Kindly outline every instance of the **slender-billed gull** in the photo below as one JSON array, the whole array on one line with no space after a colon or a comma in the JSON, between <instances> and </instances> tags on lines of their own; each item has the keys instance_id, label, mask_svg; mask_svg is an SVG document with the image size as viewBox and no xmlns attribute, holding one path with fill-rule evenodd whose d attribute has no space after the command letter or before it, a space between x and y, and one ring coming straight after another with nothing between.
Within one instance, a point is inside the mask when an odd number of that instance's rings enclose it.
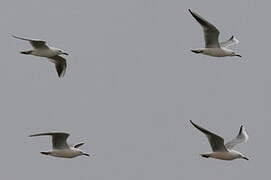
<instances>
[{"instance_id":1,"label":"slender-billed gull","mask_svg":"<svg viewBox=\"0 0 271 180\"><path fill-rule=\"evenodd\" d=\"M232 149L234 146L240 143L245 142L248 140L248 136L243 126L241 126L238 134L237 137L230 141L224 145L224 139L221 137L205 129L194 123L190 120L190 121L194 127L195 127L206 135L208 139L210 144L213 151L212 153L205 154L201 154L202 157L209 158L209 157L224 160L232 160L238 158L239 158L250 160L246 157L241 153Z\"/></svg>"},{"instance_id":2,"label":"slender-billed gull","mask_svg":"<svg viewBox=\"0 0 271 180\"><path fill-rule=\"evenodd\" d=\"M218 39L219 35L219 31L214 25L210 23L199 15L197 13L193 12L189 9L189 11L192 15L203 28L204 34L205 44L205 48L196 49L192 50L191 51L195 53L201 53L205 55L213 56L217 57L232 56L236 56L241 57L241 55L237 54L231 50L226 48L228 47L235 44L239 43L239 41L233 36L229 39L223 42L219 43Z\"/></svg>"},{"instance_id":3,"label":"slender-billed gull","mask_svg":"<svg viewBox=\"0 0 271 180\"><path fill-rule=\"evenodd\" d=\"M89 154L85 153L78 148L84 144L85 143L80 143L73 146L69 146L66 141L69 135L68 133L62 132L52 132L50 133L42 133L30 135L30 137L40 136L44 136L48 135L52 136L52 146L53 150L51 151L45 152L41 152L41 154L54 156L56 157L71 158L82 155L89 156Z\"/></svg>"},{"instance_id":4,"label":"slender-billed gull","mask_svg":"<svg viewBox=\"0 0 271 180\"><path fill-rule=\"evenodd\" d=\"M37 56L45 57L49 59L52 63L54 63L59 77L63 77L66 71L66 66L67 68L66 61L63 57L59 56L60 54L68 55L68 53L66 53L59 49L47 46L45 41L41 40L27 39L12 35L15 38L23 40L29 41L32 46L35 49L25 51L21 51L22 54L29 54Z\"/></svg>"}]
</instances>

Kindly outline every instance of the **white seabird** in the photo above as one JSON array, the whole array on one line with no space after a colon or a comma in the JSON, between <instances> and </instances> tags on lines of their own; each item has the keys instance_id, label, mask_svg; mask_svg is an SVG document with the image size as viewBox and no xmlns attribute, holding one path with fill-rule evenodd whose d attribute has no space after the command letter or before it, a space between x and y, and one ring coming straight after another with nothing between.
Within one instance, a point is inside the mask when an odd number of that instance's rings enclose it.
<instances>
[{"instance_id":1,"label":"white seabird","mask_svg":"<svg viewBox=\"0 0 271 180\"><path fill-rule=\"evenodd\" d=\"M230 141L224 145L224 139L221 137L205 129L194 123L190 120L190 121L194 127L195 127L206 135L208 139L210 144L213 151L212 153L205 154L201 154L202 157L209 158L209 157L224 160L232 160L238 158L240 158L248 160L250 160L241 153L237 151L232 149L234 146L240 143L245 142L248 140L248 136L243 126L241 126L238 134L236 138Z\"/></svg>"},{"instance_id":2,"label":"white seabird","mask_svg":"<svg viewBox=\"0 0 271 180\"><path fill-rule=\"evenodd\" d=\"M41 154L55 156L55 157L70 158L74 158L74 157L82 155L89 156L89 154L85 153L79 149L77 149L85 143L80 143L73 146L69 146L66 141L69 135L68 133L62 132L52 132L50 133L43 133L30 135L29 137L41 136L45 136L48 135L52 136L52 144L53 150L51 151L45 152L41 152Z\"/></svg>"},{"instance_id":3,"label":"white seabird","mask_svg":"<svg viewBox=\"0 0 271 180\"><path fill-rule=\"evenodd\" d=\"M59 77L63 77L66 71L66 66L67 68L66 61L63 57L59 56L60 54L68 55L68 53L66 53L59 49L47 46L45 41L41 40L27 39L12 35L15 38L23 40L29 41L32 46L35 49L25 51L21 51L22 54L29 54L37 56L45 57L49 59L52 63L54 63Z\"/></svg>"},{"instance_id":4,"label":"white seabird","mask_svg":"<svg viewBox=\"0 0 271 180\"><path fill-rule=\"evenodd\" d=\"M191 51L195 53L202 53L202 54L216 57L235 56L241 57L241 55L237 54L231 50L226 48L232 45L237 44L240 42L233 36L229 39L226 41L219 43L218 38L219 34L219 30L212 24L210 23L199 15L197 13L193 12L189 9L189 11L192 15L203 28L204 34L205 44L205 48L196 49L192 50Z\"/></svg>"}]
</instances>

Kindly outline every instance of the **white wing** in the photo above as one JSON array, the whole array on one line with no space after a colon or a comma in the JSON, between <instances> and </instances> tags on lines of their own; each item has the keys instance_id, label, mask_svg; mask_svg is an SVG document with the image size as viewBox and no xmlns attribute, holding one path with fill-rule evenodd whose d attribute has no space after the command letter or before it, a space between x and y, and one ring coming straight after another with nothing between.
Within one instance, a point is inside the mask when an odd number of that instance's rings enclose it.
<instances>
[{"instance_id":1,"label":"white wing","mask_svg":"<svg viewBox=\"0 0 271 180\"><path fill-rule=\"evenodd\" d=\"M238 144L245 142L249 141L248 140L248 136L247 132L246 132L244 127L242 126L241 126L238 134L236 138L228 142L225 146L227 149L231 149Z\"/></svg>"},{"instance_id":2,"label":"white wing","mask_svg":"<svg viewBox=\"0 0 271 180\"><path fill-rule=\"evenodd\" d=\"M224 139L221 137L209 131L194 123L190 120L190 123L196 128L205 134L207 137L213 151L216 152L222 152L227 151L224 145Z\"/></svg>"},{"instance_id":3,"label":"white wing","mask_svg":"<svg viewBox=\"0 0 271 180\"><path fill-rule=\"evenodd\" d=\"M52 63L54 63L59 77L62 78L64 75L66 71L67 66L66 61L63 57L57 55L49 58Z\"/></svg>"},{"instance_id":4,"label":"white wing","mask_svg":"<svg viewBox=\"0 0 271 180\"><path fill-rule=\"evenodd\" d=\"M69 135L68 133L62 132L51 132L49 133L42 133L30 135L30 137L41 136L45 136L47 135L52 136L52 141L53 149L64 149L69 148L69 147L66 141Z\"/></svg>"},{"instance_id":5,"label":"white wing","mask_svg":"<svg viewBox=\"0 0 271 180\"><path fill-rule=\"evenodd\" d=\"M220 46L219 41L218 43L219 30L212 24L203 18L199 15L197 13L193 12L189 9L189 11L192 15L203 28L204 33L205 45L206 48L219 48Z\"/></svg>"},{"instance_id":6,"label":"white wing","mask_svg":"<svg viewBox=\"0 0 271 180\"><path fill-rule=\"evenodd\" d=\"M47 49L50 47L47 46L45 41L41 40L29 39L20 37L13 35L12 34L13 37L19 39L29 41L33 48L42 48Z\"/></svg>"},{"instance_id":7,"label":"white wing","mask_svg":"<svg viewBox=\"0 0 271 180\"><path fill-rule=\"evenodd\" d=\"M239 43L239 39L238 41L234 36L231 36L231 38L227 40L220 43L220 46L223 47L228 47Z\"/></svg>"}]
</instances>

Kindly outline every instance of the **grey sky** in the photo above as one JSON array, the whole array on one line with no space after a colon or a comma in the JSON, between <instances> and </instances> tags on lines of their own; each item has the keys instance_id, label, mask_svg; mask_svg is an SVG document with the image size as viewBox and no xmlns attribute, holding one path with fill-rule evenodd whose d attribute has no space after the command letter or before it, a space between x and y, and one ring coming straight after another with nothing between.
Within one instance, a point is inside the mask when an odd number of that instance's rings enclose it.
<instances>
[{"instance_id":1,"label":"grey sky","mask_svg":"<svg viewBox=\"0 0 271 180\"><path fill-rule=\"evenodd\" d=\"M1 51L0 72L1 92L0 96L1 122L0 132L1 142L1 179L37 179L41 180L56 179L129 180L152 180L209 179L252 179L270 176L269 169L270 135L271 100L270 51L270 1L243 1L229 0L225 1L159 0L95 0L87 1L23 0L2 0L0 8L0 27ZM189 119L229 140L238 132L240 125L244 125L250 137L248 143L236 147L251 160L222 161L202 158L198 154L211 151L207 139L188 122ZM232 48L244 57L235 57L217 58L193 54L189 49L204 46L201 28L188 11L189 7L217 26L221 33L220 40L227 39L234 34L241 43ZM91 154L91 158L79 157L72 159L63 159L43 156L38 152L50 149L49 137L27 138L29 134L58 130L71 132L70 143L86 142L82 149ZM54 65L44 58L22 55L19 51L32 48L28 43L10 37L11 33L24 37L45 39L49 45L63 49L70 54L67 59L68 68L65 77L60 80L55 71Z\"/></svg>"}]
</instances>

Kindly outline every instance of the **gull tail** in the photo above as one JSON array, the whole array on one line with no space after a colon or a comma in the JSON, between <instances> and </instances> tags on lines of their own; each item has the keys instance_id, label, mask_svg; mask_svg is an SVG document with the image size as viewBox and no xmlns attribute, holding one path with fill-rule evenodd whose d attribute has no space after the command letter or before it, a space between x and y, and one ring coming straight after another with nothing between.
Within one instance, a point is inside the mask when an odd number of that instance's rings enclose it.
<instances>
[{"instance_id":1,"label":"gull tail","mask_svg":"<svg viewBox=\"0 0 271 180\"><path fill-rule=\"evenodd\" d=\"M19 53L24 54L31 54L33 52L30 50L28 51L22 51Z\"/></svg>"},{"instance_id":2,"label":"gull tail","mask_svg":"<svg viewBox=\"0 0 271 180\"><path fill-rule=\"evenodd\" d=\"M202 157L209 158L211 156L208 154L201 154Z\"/></svg>"},{"instance_id":3,"label":"gull tail","mask_svg":"<svg viewBox=\"0 0 271 180\"><path fill-rule=\"evenodd\" d=\"M193 52L197 54L199 53L203 53L203 50L197 49L193 49L195 50L190 50Z\"/></svg>"},{"instance_id":4,"label":"gull tail","mask_svg":"<svg viewBox=\"0 0 271 180\"><path fill-rule=\"evenodd\" d=\"M46 155L50 155L52 153L48 152L40 152L41 154Z\"/></svg>"}]
</instances>

